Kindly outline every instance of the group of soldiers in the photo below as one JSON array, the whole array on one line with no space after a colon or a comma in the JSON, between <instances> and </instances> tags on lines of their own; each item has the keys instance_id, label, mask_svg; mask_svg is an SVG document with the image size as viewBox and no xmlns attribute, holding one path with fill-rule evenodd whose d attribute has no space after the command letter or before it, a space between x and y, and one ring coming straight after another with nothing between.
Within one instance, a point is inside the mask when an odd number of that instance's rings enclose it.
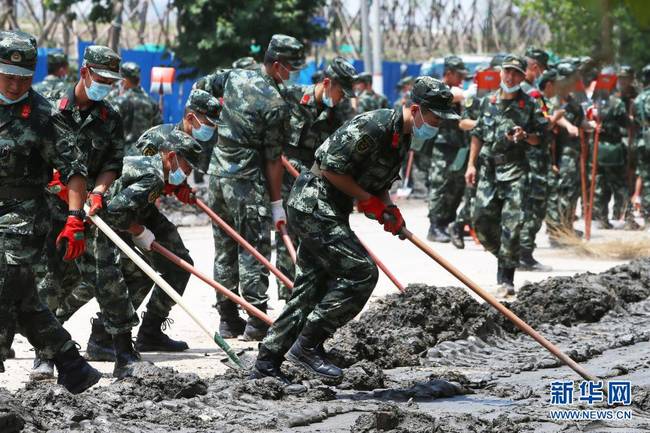
<instances>
[{"instance_id":1,"label":"group of soldiers","mask_svg":"<svg viewBox=\"0 0 650 433\"><path fill-rule=\"evenodd\" d=\"M85 356L91 360L114 362L113 377L124 379L141 360L140 351L185 351L189 346L164 334L174 302L87 217L100 217L182 296L190 275L155 252L160 245L192 265L192 260L176 228L156 205L160 195L172 196L188 206L196 204L195 192L186 181L191 172L208 174L208 206L264 256L271 259L271 232L286 229L298 250L295 266L282 242L277 242L277 267L295 283L292 290L278 283L285 307L272 326L253 316L242 318L238 305L222 295L217 296L220 336L261 342L252 378L271 376L289 384L280 367L286 358L320 377L338 378L342 373L325 352L323 343L362 310L378 280L377 266L352 230L348 219L354 207L395 236L401 236L406 223L390 192L412 151L416 169L426 173L430 222L429 241L452 243L462 249L465 224L473 227L483 247L498 257L497 282L511 295L515 268L542 269L532 256L535 237L545 218L552 237L573 229L579 182L580 131L597 127L611 154L623 141L622 129L636 121L639 130L637 195L650 193L645 168L650 93L637 96L633 115L617 95L608 95L586 114L575 83L582 81L581 64L569 59L549 68L547 53L531 47L524 56L506 55L484 68L500 74L500 88L482 95L481 86L460 89L469 72L458 56L446 57L443 77L405 77L399 84L401 95L391 109L386 98L373 90L371 74L358 74L349 62L337 56L312 78L313 85L298 85L294 80L305 64L304 44L289 35L273 35L261 64L247 57L197 80L188 98L182 119L176 124L164 124L158 106L140 86L140 68L103 45L86 47L77 81L67 79L67 58L57 53L48 55L48 77L32 88L37 42L29 33L0 32L0 306L0 372L9 354L15 332L23 333L36 350L32 379L52 378L58 370L58 382L76 394L94 385L101 375L79 355L77 346L62 325L82 306L95 297L101 309L93 322ZM214 279L265 313L268 308L269 270L214 223ZM606 221L609 197L627 194L617 206L622 217L631 217L630 193L617 176L617 166L605 163L597 178L598 221ZM140 321L136 312L151 291L135 342L130 332ZM650 68L643 69L643 84L650 85ZM632 158L624 144L624 161Z\"/></svg>"}]
</instances>

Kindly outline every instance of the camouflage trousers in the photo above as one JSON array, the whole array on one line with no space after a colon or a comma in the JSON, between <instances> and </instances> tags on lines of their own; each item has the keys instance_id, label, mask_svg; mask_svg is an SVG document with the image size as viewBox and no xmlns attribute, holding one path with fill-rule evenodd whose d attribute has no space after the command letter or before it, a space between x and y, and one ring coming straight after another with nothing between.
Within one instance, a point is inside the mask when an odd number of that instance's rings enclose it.
<instances>
[{"instance_id":1,"label":"camouflage trousers","mask_svg":"<svg viewBox=\"0 0 650 433\"><path fill-rule=\"evenodd\" d=\"M115 287L115 291L128 293L133 310L137 310L153 287L153 291L146 307L148 313L161 318L167 318L175 302L158 286L153 284L152 280L131 260L119 251L115 245L111 244L104 253L106 257L103 273L113 278L112 283ZM188 263L194 264L178 232L177 227L158 211L153 211L139 222L153 232L158 243ZM191 275L177 266L160 254L153 252L143 252L142 256L149 265L160 274L162 278L170 284L178 294L182 296ZM69 296L64 299L57 309L57 316L62 321L69 319L75 312L89 301L94 296L91 291L86 290L87 285L77 285ZM134 249L130 236L126 235L122 238ZM135 326L139 322L135 317Z\"/></svg>"},{"instance_id":2,"label":"camouflage trousers","mask_svg":"<svg viewBox=\"0 0 650 433\"><path fill-rule=\"evenodd\" d=\"M2 364L7 357L15 335L17 331L25 335L32 346L46 355L51 359L58 353L67 350L75 345L70 335L60 324L49 309L40 301L37 291L31 264L27 262L19 264L7 264L6 255L17 248L37 242L35 237L0 233L0 299L0 372L4 372Z\"/></svg>"},{"instance_id":3,"label":"camouflage trousers","mask_svg":"<svg viewBox=\"0 0 650 433\"><path fill-rule=\"evenodd\" d=\"M522 251L532 252L535 248L535 238L541 227L546 213L548 192L548 151L544 148L532 148L527 151L529 166L529 172L527 178L527 188L525 194L526 199L523 204L524 223L521 230L520 241L520 246Z\"/></svg>"},{"instance_id":4,"label":"camouflage trousers","mask_svg":"<svg viewBox=\"0 0 650 433\"><path fill-rule=\"evenodd\" d=\"M641 202L641 206L642 212L646 221L650 221L650 157L648 161L641 159L637 162L636 175L640 177L642 182Z\"/></svg>"},{"instance_id":5,"label":"camouflage trousers","mask_svg":"<svg viewBox=\"0 0 650 433\"><path fill-rule=\"evenodd\" d=\"M526 189L527 179L525 175L511 181L499 181L495 180L494 167L490 164L482 164L480 168L479 177L473 211L474 228L481 243L486 249L497 257L500 265L506 268L516 268L519 260L520 242L520 233L523 222L523 213L522 206Z\"/></svg>"},{"instance_id":6,"label":"camouflage trousers","mask_svg":"<svg viewBox=\"0 0 650 433\"><path fill-rule=\"evenodd\" d=\"M599 166L597 169L595 194L594 199L593 220L607 220L609 216L609 203L612 198L614 199L614 218L617 219L623 217L627 220L633 220L633 211L630 199L631 195L626 178L626 165L619 166Z\"/></svg>"},{"instance_id":7,"label":"camouflage trousers","mask_svg":"<svg viewBox=\"0 0 650 433\"><path fill-rule=\"evenodd\" d=\"M443 147L437 146L433 146L429 173L428 216L431 224L446 225L455 220L456 216L456 211L462 199L465 185L464 174L463 170L452 171L450 167L454 161L458 149L453 146Z\"/></svg>"},{"instance_id":8,"label":"camouflage trousers","mask_svg":"<svg viewBox=\"0 0 650 433\"><path fill-rule=\"evenodd\" d=\"M549 231L559 230L564 231L572 229L577 203L581 193L580 164L580 156L578 150L567 147L562 150L559 166L559 173L555 173L549 170L548 175L548 185L549 191L547 204L546 223Z\"/></svg>"},{"instance_id":9,"label":"camouflage trousers","mask_svg":"<svg viewBox=\"0 0 650 433\"><path fill-rule=\"evenodd\" d=\"M209 183L209 207L265 257L270 260L271 252L270 236L272 224L269 201L264 179L246 179L211 176ZM265 307L268 300L269 271L224 231L213 222L213 233L215 249L214 266L214 279L230 290L241 295L252 304L258 307ZM228 301L223 295L217 295L217 304Z\"/></svg>"},{"instance_id":10,"label":"camouflage trousers","mask_svg":"<svg viewBox=\"0 0 650 433\"><path fill-rule=\"evenodd\" d=\"M304 213L289 207L289 222L300 240L297 260L295 285L292 295L280 315L271 327L262 344L273 353L281 356L288 351L304 327L308 326L320 329L331 335L339 328L354 318L363 308L370 296L378 280L378 269L349 226L348 215L334 217L322 215L317 208L310 214Z\"/></svg>"}]
</instances>

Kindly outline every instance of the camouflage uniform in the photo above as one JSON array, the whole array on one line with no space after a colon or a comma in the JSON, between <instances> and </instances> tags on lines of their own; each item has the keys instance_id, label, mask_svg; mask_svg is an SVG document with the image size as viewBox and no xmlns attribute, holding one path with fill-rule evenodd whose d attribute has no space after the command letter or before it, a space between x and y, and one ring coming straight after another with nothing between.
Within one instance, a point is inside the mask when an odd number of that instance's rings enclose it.
<instances>
[{"instance_id":1,"label":"camouflage uniform","mask_svg":"<svg viewBox=\"0 0 650 433\"><path fill-rule=\"evenodd\" d=\"M30 90L25 99L13 104L0 104L0 221L0 330L0 372L4 371L2 363L7 357L17 328L27 337L31 344L51 358L74 347L70 335L56 320L49 309L38 298L32 267L38 259L48 227L48 217L44 194L44 189L52 175L52 166L60 172L62 182L67 182L74 175L86 176L86 169L79 149L75 144L73 135L63 118L42 95ZM0 34L0 73L6 73L5 68L15 66L33 71L36 59L36 49L29 41L21 38L14 31ZM19 73L11 70L12 75Z\"/></svg>"},{"instance_id":2,"label":"camouflage uniform","mask_svg":"<svg viewBox=\"0 0 650 433\"><path fill-rule=\"evenodd\" d=\"M388 108L388 101L386 97L371 90L367 90L358 95L358 104L357 113L363 113L383 108Z\"/></svg>"},{"instance_id":3,"label":"camouflage uniform","mask_svg":"<svg viewBox=\"0 0 650 433\"><path fill-rule=\"evenodd\" d=\"M49 73L42 81L34 85L33 88L36 92L40 93L47 98L53 93L62 91L74 85L66 79ZM50 52L47 56L48 69L52 67L67 65L67 57L61 52Z\"/></svg>"},{"instance_id":4,"label":"camouflage uniform","mask_svg":"<svg viewBox=\"0 0 650 433\"><path fill-rule=\"evenodd\" d=\"M513 126L520 126L530 134L542 134L546 126L546 121L537 103L520 89L513 100L500 99L500 91L490 94L483 99L477 125L472 131L472 136L477 137L488 150L480 165L473 215L474 226L481 244L498 258L500 268L514 271L519 261L520 233L523 222L522 204L525 200L528 166L526 158L526 151L529 145L525 142L514 143L506 140L505 135ZM507 56L503 64L504 68L514 61L515 56Z\"/></svg>"},{"instance_id":5,"label":"camouflage uniform","mask_svg":"<svg viewBox=\"0 0 650 433\"><path fill-rule=\"evenodd\" d=\"M637 165L636 170L636 175L642 179L642 186L641 203L646 221L650 221L650 87L646 86L644 89L634 101L635 119L638 128L636 144Z\"/></svg>"},{"instance_id":6,"label":"camouflage uniform","mask_svg":"<svg viewBox=\"0 0 650 433\"><path fill-rule=\"evenodd\" d=\"M360 312L375 287L378 277L377 267L350 227L348 219L352 209L352 199L340 191L325 179L309 171L303 171L294 186L288 204L290 224L300 239L295 286L291 298L265 338L263 345L274 354L285 354L305 325L317 327L330 335ZM402 133L403 114L387 108L360 115L338 130L318 148L315 156L319 169L352 176L365 191L377 195L388 189L396 179L409 147L409 136Z\"/></svg>"}]
</instances>

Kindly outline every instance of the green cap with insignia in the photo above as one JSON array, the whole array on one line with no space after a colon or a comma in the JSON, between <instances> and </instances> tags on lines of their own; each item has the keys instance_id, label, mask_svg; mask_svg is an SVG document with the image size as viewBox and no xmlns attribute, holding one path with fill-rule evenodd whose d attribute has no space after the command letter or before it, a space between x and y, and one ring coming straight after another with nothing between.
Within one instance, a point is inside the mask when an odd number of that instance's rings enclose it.
<instances>
[{"instance_id":1,"label":"green cap with insignia","mask_svg":"<svg viewBox=\"0 0 650 433\"><path fill-rule=\"evenodd\" d=\"M22 32L8 31L0 33L0 73L9 75L24 76L33 76L36 67L37 53L36 47L26 33Z\"/></svg>"},{"instance_id":2,"label":"green cap with insignia","mask_svg":"<svg viewBox=\"0 0 650 433\"><path fill-rule=\"evenodd\" d=\"M126 62L121 65L120 71L123 77L127 78L138 79L140 78L141 70L140 66L134 62Z\"/></svg>"},{"instance_id":3,"label":"green cap with insignia","mask_svg":"<svg viewBox=\"0 0 650 433\"><path fill-rule=\"evenodd\" d=\"M356 82L367 83L372 83L372 74L369 72L363 72L356 75L355 80Z\"/></svg>"},{"instance_id":4,"label":"green cap with insignia","mask_svg":"<svg viewBox=\"0 0 650 433\"><path fill-rule=\"evenodd\" d=\"M187 134L175 128L168 137L164 144L164 148L170 151L174 151L181 156L195 169L199 167L202 155L202 146L193 138Z\"/></svg>"},{"instance_id":5,"label":"green cap with insignia","mask_svg":"<svg viewBox=\"0 0 650 433\"><path fill-rule=\"evenodd\" d=\"M508 54L504 59L501 65L503 69L514 69L519 71L523 74L525 74L527 67L527 62L524 57L512 54Z\"/></svg>"},{"instance_id":6,"label":"green cap with insignia","mask_svg":"<svg viewBox=\"0 0 650 433\"><path fill-rule=\"evenodd\" d=\"M618 72L618 76L621 77L627 77L634 78L635 76L635 72L631 65L621 65Z\"/></svg>"},{"instance_id":7,"label":"green cap with insignia","mask_svg":"<svg viewBox=\"0 0 650 433\"><path fill-rule=\"evenodd\" d=\"M185 108L197 113L205 115L209 121L216 124L222 107L218 99L207 92L202 90L194 89L191 92L186 103Z\"/></svg>"},{"instance_id":8,"label":"green cap with insignia","mask_svg":"<svg viewBox=\"0 0 650 433\"><path fill-rule=\"evenodd\" d=\"M120 56L108 47L97 45L92 45L85 48L84 55L83 54L84 65L90 68L96 74L104 78L117 80L122 79L122 75L120 73L120 64L121 60Z\"/></svg>"},{"instance_id":9,"label":"green cap with insignia","mask_svg":"<svg viewBox=\"0 0 650 433\"><path fill-rule=\"evenodd\" d=\"M444 58L444 70L450 70L465 74L468 72L462 59L455 55L451 55Z\"/></svg>"},{"instance_id":10,"label":"green cap with insignia","mask_svg":"<svg viewBox=\"0 0 650 433\"><path fill-rule=\"evenodd\" d=\"M289 65L294 69L301 69L305 67L305 56L303 44L295 38L291 36L280 34L275 34L272 37L268 47L266 55L270 57L272 60L285 63Z\"/></svg>"},{"instance_id":11,"label":"green cap with insignia","mask_svg":"<svg viewBox=\"0 0 650 433\"><path fill-rule=\"evenodd\" d=\"M328 77L336 81L341 87L346 97L353 97L354 95L353 85L355 80L356 71L353 65L341 57L335 57L328 65L324 72L324 77Z\"/></svg>"},{"instance_id":12,"label":"green cap with insignia","mask_svg":"<svg viewBox=\"0 0 650 433\"><path fill-rule=\"evenodd\" d=\"M66 54L61 51L49 51L47 54L47 65L50 66L63 65L68 63L68 60Z\"/></svg>"},{"instance_id":13,"label":"green cap with insignia","mask_svg":"<svg viewBox=\"0 0 650 433\"><path fill-rule=\"evenodd\" d=\"M232 68L235 69L247 69L252 70L257 68L257 63L253 57L245 57L238 59L232 63Z\"/></svg>"},{"instance_id":14,"label":"green cap with insignia","mask_svg":"<svg viewBox=\"0 0 650 433\"><path fill-rule=\"evenodd\" d=\"M489 66L491 68L500 68L504 59L505 59L506 55L505 53L499 53L495 55L494 55L490 61Z\"/></svg>"},{"instance_id":15,"label":"green cap with insignia","mask_svg":"<svg viewBox=\"0 0 650 433\"><path fill-rule=\"evenodd\" d=\"M534 60L540 64L547 69L548 65L549 56L547 52L539 48L535 47L528 47L525 53L525 57L529 58Z\"/></svg>"},{"instance_id":16,"label":"green cap with insignia","mask_svg":"<svg viewBox=\"0 0 650 433\"><path fill-rule=\"evenodd\" d=\"M411 99L413 103L427 109L440 118L454 120L461 118L453 109L452 103L453 101L453 96L449 87L441 81L429 76L421 76L415 79L413 87L411 91Z\"/></svg>"}]
</instances>

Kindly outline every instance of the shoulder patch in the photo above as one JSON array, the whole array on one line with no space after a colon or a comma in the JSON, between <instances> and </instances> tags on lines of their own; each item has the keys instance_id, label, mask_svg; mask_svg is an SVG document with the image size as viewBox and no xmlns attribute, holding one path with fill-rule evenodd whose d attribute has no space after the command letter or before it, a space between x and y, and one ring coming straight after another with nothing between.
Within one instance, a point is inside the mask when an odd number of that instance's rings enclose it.
<instances>
[{"instance_id":1,"label":"shoulder patch","mask_svg":"<svg viewBox=\"0 0 650 433\"><path fill-rule=\"evenodd\" d=\"M300 104L304 105L308 104L311 98L309 94L304 94L300 102Z\"/></svg>"},{"instance_id":2,"label":"shoulder patch","mask_svg":"<svg viewBox=\"0 0 650 433\"><path fill-rule=\"evenodd\" d=\"M358 152L363 153L367 152L370 148L372 143L372 139L367 135L363 135L357 142L355 148Z\"/></svg>"},{"instance_id":3,"label":"shoulder patch","mask_svg":"<svg viewBox=\"0 0 650 433\"><path fill-rule=\"evenodd\" d=\"M142 154L145 156L154 156L157 152L155 148L151 146L148 146L143 149Z\"/></svg>"},{"instance_id":4,"label":"shoulder patch","mask_svg":"<svg viewBox=\"0 0 650 433\"><path fill-rule=\"evenodd\" d=\"M59 101L59 110L65 110L68 106L69 100L66 96Z\"/></svg>"},{"instance_id":5,"label":"shoulder patch","mask_svg":"<svg viewBox=\"0 0 650 433\"><path fill-rule=\"evenodd\" d=\"M31 105L28 103L27 103L23 105L21 111L21 116L24 120L25 119L29 118L32 108L31 110Z\"/></svg>"},{"instance_id":6,"label":"shoulder patch","mask_svg":"<svg viewBox=\"0 0 650 433\"><path fill-rule=\"evenodd\" d=\"M150 192L148 196L148 201L149 203L153 203L160 197L161 193L158 189L155 190Z\"/></svg>"}]
</instances>

